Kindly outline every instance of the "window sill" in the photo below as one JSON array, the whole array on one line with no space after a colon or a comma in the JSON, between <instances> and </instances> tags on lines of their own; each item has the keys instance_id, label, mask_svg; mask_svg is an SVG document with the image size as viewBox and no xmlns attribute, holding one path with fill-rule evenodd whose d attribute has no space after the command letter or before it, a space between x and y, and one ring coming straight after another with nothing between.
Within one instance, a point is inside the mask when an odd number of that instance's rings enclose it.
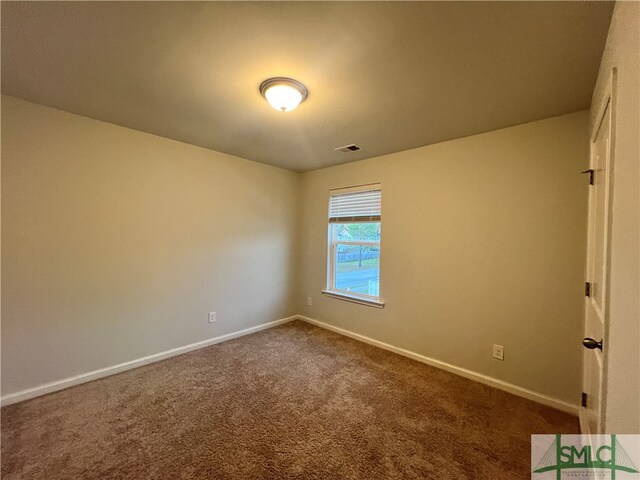
<instances>
[{"instance_id":1,"label":"window sill","mask_svg":"<svg viewBox=\"0 0 640 480\"><path fill-rule=\"evenodd\" d=\"M345 293L326 290L322 290L322 294L332 298L373 307L378 308L384 308L385 303L381 301L365 298L359 296L346 294Z\"/></svg>"}]
</instances>

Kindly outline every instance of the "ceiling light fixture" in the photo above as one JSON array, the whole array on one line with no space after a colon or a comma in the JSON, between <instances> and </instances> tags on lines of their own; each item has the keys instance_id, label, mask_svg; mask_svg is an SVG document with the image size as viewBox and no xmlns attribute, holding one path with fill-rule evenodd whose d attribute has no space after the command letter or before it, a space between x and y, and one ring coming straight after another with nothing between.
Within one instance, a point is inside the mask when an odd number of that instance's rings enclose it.
<instances>
[{"instance_id":1,"label":"ceiling light fixture","mask_svg":"<svg viewBox=\"0 0 640 480\"><path fill-rule=\"evenodd\" d=\"M308 92L305 86L298 81L290 78L282 77L276 77L265 80L260 86L260 92L274 109L284 112L292 111L297 108L299 104L307 98Z\"/></svg>"}]
</instances>

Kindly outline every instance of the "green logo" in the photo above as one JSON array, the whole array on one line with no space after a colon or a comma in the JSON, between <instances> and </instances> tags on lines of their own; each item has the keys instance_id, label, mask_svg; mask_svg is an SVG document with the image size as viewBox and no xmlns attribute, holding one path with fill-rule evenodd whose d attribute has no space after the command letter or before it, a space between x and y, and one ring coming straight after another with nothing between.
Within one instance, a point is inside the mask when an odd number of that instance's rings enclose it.
<instances>
[{"instance_id":1,"label":"green logo","mask_svg":"<svg viewBox=\"0 0 640 480\"><path fill-rule=\"evenodd\" d=\"M592 476L594 472L598 470L601 474L610 473L610 480L615 480L617 472L624 472L632 474L640 473L637 468L614 434L597 436L601 441L595 443L587 436L565 435L564 444L562 435L557 435L532 471L536 474L555 471L557 480L561 480L562 471L575 470L582 470L586 476ZM544 437L548 440L550 436L532 436L536 437Z\"/></svg>"}]
</instances>

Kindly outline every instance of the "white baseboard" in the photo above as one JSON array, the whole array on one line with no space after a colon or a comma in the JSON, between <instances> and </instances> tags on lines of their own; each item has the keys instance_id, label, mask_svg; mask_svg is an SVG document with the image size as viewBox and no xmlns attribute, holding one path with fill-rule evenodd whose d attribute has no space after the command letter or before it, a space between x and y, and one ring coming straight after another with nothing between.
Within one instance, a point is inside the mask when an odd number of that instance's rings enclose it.
<instances>
[{"instance_id":1,"label":"white baseboard","mask_svg":"<svg viewBox=\"0 0 640 480\"><path fill-rule=\"evenodd\" d=\"M113 366L100 369L48 383L7 395L0 398L0 407L16 403L98 379L119 373L202 348L284 324L300 317L295 315L238 331L205 340L144 357Z\"/></svg>"},{"instance_id":2,"label":"white baseboard","mask_svg":"<svg viewBox=\"0 0 640 480\"><path fill-rule=\"evenodd\" d=\"M435 367L545 405L576 415L580 412L578 406L482 374L453 365L404 349L301 315L292 316L216 337L127 362L41 385L4 396L0 400L0 407L16 403L122 372L165 359L246 335L287 323L293 320L297 319L354 339L404 356Z\"/></svg>"},{"instance_id":3,"label":"white baseboard","mask_svg":"<svg viewBox=\"0 0 640 480\"><path fill-rule=\"evenodd\" d=\"M334 326L321 321L304 316L298 314L297 318L308 323L360 341L398 354L455 374L466 378L504 391L565 412L578 416L579 408L578 406L513 384L469 370L444 362L401 348Z\"/></svg>"}]
</instances>

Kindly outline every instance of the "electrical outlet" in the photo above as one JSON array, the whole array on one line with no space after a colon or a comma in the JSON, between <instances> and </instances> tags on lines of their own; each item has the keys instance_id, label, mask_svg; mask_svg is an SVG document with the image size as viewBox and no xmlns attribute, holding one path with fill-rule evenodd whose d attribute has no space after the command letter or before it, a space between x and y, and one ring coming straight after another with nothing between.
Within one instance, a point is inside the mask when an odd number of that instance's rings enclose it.
<instances>
[{"instance_id":1,"label":"electrical outlet","mask_svg":"<svg viewBox=\"0 0 640 480\"><path fill-rule=\"evenodd\" d=\"M208 317L208 321L209 323L213 323L216 322L216 312L209 312Z\"/></svg>"},{"instance_id":2,"label":"electrical outlet","mask_svg":"<svg viewBox=\"0 0 640 480\"><path fill-rule=\"evenodd\" d=\"M307 305L311 306L312 304L312 297L307 297Z\"/></svg>"},{"instance_id":3,"label":"electrical outlet","mask_svg":"<svg viewBox=\"0 0 640 480\"><path fill-rule=\"evenodd\" d=\"M503 361L504 361L504 346L495 344L493 346L493 358Z\"/></svg>"}]
</instances>

